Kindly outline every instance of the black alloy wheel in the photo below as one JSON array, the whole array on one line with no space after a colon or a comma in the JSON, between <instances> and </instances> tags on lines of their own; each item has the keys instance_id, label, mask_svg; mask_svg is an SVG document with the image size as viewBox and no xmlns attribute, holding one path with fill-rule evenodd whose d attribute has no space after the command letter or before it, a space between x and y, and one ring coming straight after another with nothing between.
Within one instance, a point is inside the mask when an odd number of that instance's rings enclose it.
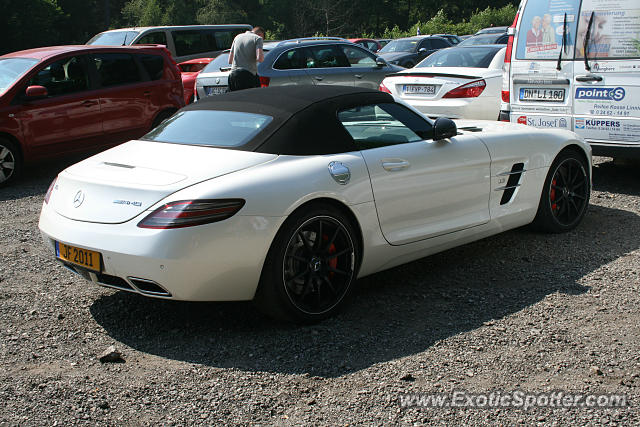
<instances>
[{"instance_id":1,"label":"black alloy wheel","mask_svg":"<svg viewBox=\"0 0 640 427\"><path fill-rule=\"evenodd\" d=\"M549 171L534 224L544 231L555 232L561 232L568 231L574 228L580 223L586 212L590 197L590 182L588 170L588 166L581 155L572 150L562 152L556 159Z\"/></svg>"},{"instance_id":2,"label":"black alloy wheel","mask_svg":"<svg viewBox=\"0 0 640 427\"><path fill-rule=\"evenodd\" d=\"M259 287L254 300L262 311L273 317L294 322L314 322L329 317L338 310L349 293L356 278L359 259L359 245L352 226L347 218L340 212L330 207L313 207L301 211L291 216L282 227L272 244L264 266Z\"/></svg>"},{"instance_id":3,"label":"black alloy wheel","mask_svg":"<svg viewBox=\"0 0 640 427\"><path fill-rule=\"evenodd\" d=\"M283 261L282 272L282 279L285 291L291 302L298 310L310 315L321 315L329 311L337 305L344 297L354 276L355 264L355 250L353 241L345 226L335 218L328 216L317 216L307 220L294 232L288 243Z\"/></svg>"}]
</instances>

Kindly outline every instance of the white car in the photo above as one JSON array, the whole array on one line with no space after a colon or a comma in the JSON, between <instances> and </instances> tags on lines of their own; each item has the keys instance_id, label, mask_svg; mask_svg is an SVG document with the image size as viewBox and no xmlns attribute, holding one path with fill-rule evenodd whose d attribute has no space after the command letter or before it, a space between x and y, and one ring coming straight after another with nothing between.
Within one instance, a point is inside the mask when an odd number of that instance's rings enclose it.
<instances>
[{"instance_id":1,"label":"white car","mask_svg":"<svg viewBox=\"0 0 640 427\"><path fill-rule=\"evenodd\" d=\"M502 68L506 47L502 45L485 45L483 46L458 46L441 50L427 57L413 68L386 77L380 85L380 90L399 96L408 103L430 117L440 117L489 120L497 120L500 112L502 81Z\"/></svg>"},{"instance_id":2,"label":"white car","mask_svg":"<svg viewBox=\"0 0 640 427\"><path fill-rule=\"evenodd\" d=\"M299 321L314 321L330 315L339 308L355 279L506 230L532 223L549 232L569 231L580 223L587 208L591 185L591 153L588 145L572 132L535 129L517 124L478 121L454 122L443 117L433 121L389 94L369 89L334 86L289 86L239 91L205 99L186 107L142 138L131 141L72 165L58 175L45 196L39 226L50 253L69 269L96 284L159 298L196 301L255 300L260 308L274 316Z\"/></svg>"}]
</instances>

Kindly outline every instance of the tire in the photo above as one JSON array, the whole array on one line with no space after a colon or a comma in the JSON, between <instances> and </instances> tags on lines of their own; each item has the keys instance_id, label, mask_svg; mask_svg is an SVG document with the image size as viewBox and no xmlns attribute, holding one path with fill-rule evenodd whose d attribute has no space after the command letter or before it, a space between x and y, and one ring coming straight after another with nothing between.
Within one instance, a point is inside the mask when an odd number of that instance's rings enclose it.
<instances>
[{"instance_id":1,"label":"tire","mask_svg":"<svg viewBox=\"0 0 640 427\"><path fill-rule=\"evenodd\" d=\"M588 165L582 155L574 150L565 150L560 153L552 164L546 177L537 213L532 225L538 230L553 233L567 232L575 228L582 220L588 207L590 195L590 182Z\"/></svg>"},{"instance_id":2,"label":"tire","mask_svg":"<svg viewBox=\"0 0 640 427\"><path fill-rule=\"evenodd\" d=\"M19 175L22 169L22 159L21 154L16 144L9 140L0 137L0 187L11 184Z\"/></svg>"},{"instance_id":3,"label":"tire","mask_svg":"<svg viewBox=\"0 0 640 427\"><path fill-rule=\"evenodd\" d=\"M338 210L325 205L311 205L290 216L278 232L268 253L254 301L260 310L266 314L277 319L299 323L313 323L329 317L339 310L350 292L357 275L360 251L358 240L349 219Z\"/></svg>"}]
</instances>

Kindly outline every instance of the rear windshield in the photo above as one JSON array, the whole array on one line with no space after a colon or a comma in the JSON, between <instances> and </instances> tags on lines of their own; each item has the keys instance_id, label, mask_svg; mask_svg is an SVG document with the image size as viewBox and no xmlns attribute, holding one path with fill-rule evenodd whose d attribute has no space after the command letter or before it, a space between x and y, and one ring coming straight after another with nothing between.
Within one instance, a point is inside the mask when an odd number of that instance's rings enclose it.
<instances>
[{"instance_id":1,"label":"rear windshield","mask_svg":"<svg viewBox=\"0 0 640 427\"><path fill-rule=\"evenodd\" d=\"M130 45L135 37L139 34L137 31L115 31L111 32L107 32L101 33L95 36L85 44L92 45L100 45L119 46Z\"/></svg>"},{"instance_id":2,"label":"rear windshield","mask_svg":"<svg viewBox=\"0 0 640 427\"><path fill-rule=\"evenodd\" d=\"M457 48L445 49L438 51L416 65L416 68L429 67L461 67L484 68L488 68L495 55L503 48L499 45L496 47Z\"/></svg>"},{"instance_id":3,"label":"rear windshield","mask_svg":"<svg viewBox=\"0 0 640 427\"><path fill-rule=\"evenodd\" d=\"M502 34L482 34L480 35L476 35L469 38L460 43L461 46L477 45L481 45L494 44L498 38L502 36Z\"/></svg>"},{"instance_id":4,"label":"rear windshield","mask_svg":"<svg viewBox=\"0 0 640 427\"><path fill-rule=\"evenodd\" d=\"M218 147L222 148L241 146L248 142L269 124L274 119L270 116L242 112L207 110L192 110L190 111L181 111L147 134L140 139L151 141L191 145Z\"/></svg>"},{"instance_id":5,"label":"rear windshield","mask_svg":"<svg viewBox=\"0 0 640 427\"><path fill-rule=\"evenodd\" d=\"M218 56L204 68L203 73L210 72L215 72L226 71L230 70L231 64L228 64L229 52L225 52Z\"/></svg>"},{"instance_id":6,"label":"rear windshield","mask_svg":"<svg viewBox=\"0 0 640 427\"><path fill-rule=\"evenodd\" d=\"M0 93L2 93L9 88L25 73L35 64L38 63L38 60L26 58L9 58L5 59L0 59Z\"/></svg>"}]
</instances>

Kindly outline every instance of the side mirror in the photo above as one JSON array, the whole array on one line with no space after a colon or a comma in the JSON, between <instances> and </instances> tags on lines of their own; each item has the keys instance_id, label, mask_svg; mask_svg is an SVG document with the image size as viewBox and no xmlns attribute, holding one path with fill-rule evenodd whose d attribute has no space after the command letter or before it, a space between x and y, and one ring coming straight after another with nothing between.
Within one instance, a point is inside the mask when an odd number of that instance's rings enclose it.
<instances>
[{"instance_id":1,"label":"side mirror","mask_svg":"<svg viewBox=\"0 0 640 427\"><path fill-rule=\"evenodd\" d=\"M440 117L435 120L433 127L433 140L436 141L446 139L453 137L457 135L457 127L454 121L448 118Z\"/></svg>"},{"instance_id":2,"label":"side mirror","mask_svg":"<svg viewBox=\"0 0 640 427\"><path fill-rule=\"evenodd\" d=\"M421 48L418 50L418 54L423 54L427 52L427 49L425 48Z\"/></svg>"},{"instance_id":3,"label":"side mirror","mask_svg":"<svg viewBox=\"0 0 640 427\"><path fill-rule=\"evenodd\" d=\"M380 68L381 68L388 65L387 61L383 58L379 57L376 57L376 66Z\"/></svg>"},{"instance_id":4,"label":"side mirror","mask_svg":"<svg viewBox=\"0 0 640 427\"><path fill-rule=\"evenodd\" d=\"M47 97L48 95L48 91L46 87L38 85L35 85L27 87L25 94L28 99L33 99Z\"/></svg>"}]
</instances>

